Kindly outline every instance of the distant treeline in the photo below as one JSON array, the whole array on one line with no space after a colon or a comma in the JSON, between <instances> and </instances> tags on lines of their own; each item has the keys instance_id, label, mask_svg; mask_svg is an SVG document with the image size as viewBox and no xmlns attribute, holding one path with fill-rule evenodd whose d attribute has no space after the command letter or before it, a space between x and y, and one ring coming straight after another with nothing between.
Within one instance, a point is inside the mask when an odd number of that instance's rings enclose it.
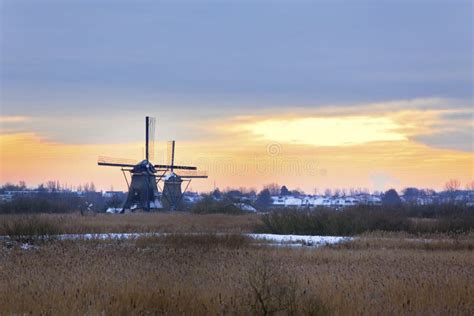
<instances>
[{"instance_id":1,"label":"distant treeline","mask_svg":"<svg viewBox=\"0 0 474 316\"><path fill-rule=\"evenodd\" d=\"M202 214L213 214L217 213L228 214L240 214L245 213L237 207L231 199L227 199L217 200L210 195L206 195L203 199L199 201L192 205L185 205L186 209L193 213Z\"/></svg>"},{"instance_id":2,"label":"distant treeline","mask_svg":"<svg viewBox=\"0 0 474 316\"><path fill-rule=\"evenodd\" d=\"M104 198L100 192L87 192L80 196L75 193L71 193L63 192L59 193L55 192L45 192L32 195L16 196L11 202L5 203L0 203L0 214L24 214L47 213L59 213L82 212L90 211L91 212L102 212L108 207L119 207L123 201L119 200L115 197L111 198Z\"/></svg>"},{"instance_id":3,"label":"distant treeline","mask_svg":"<svg viewBox=\"0 0 474 316\"><path fill-rule=\"evenodd\" d=\"M447 205L411 206L392 208L369 206L359 206L348 208L338 211L322 208L310 211L298 209L281 209L270 212L262 216L262 224L257 228L257 232L264 233L310 235L350 236L372 231L403 231L411 233L463 233L474 231L474 207L470 207L445 204Z\"/></svg>"}]
</instances>

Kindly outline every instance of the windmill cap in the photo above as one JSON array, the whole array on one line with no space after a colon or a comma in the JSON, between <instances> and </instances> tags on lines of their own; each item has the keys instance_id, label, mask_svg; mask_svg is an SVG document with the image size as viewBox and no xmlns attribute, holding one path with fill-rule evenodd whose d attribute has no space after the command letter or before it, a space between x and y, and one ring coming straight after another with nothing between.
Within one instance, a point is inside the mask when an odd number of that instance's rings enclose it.
<instances>
[{"instance_id":1,"label":"windmill cap","mask_svg":"<svg viewBox=\"0 0 474 316\"><path fill-rule=\"evenodd\" d=\"M165 181L173 181L180 182L182 181L180 177L176 174L173 172L171 173L166 175L164 178Z\"/></svg>"},{"instance_id":2,"label":"windmill cap","mask_svg":"<svg viewBox=\"0 0 474 316\"><path fill-rule=\"evenodd\" d=\"M156 171L154 167L149 161L145 160L143 160L134 166L133 171L134 172L138 173L139 172L150 172L155 173Z\"/></svg>"}]
</instances>

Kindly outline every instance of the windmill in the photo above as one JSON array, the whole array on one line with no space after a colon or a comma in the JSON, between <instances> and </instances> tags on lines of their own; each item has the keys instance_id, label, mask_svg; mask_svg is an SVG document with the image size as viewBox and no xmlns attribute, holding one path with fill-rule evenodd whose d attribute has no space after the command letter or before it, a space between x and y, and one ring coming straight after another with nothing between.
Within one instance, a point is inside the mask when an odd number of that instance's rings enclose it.
<instances>
[{"instance_id":1,"label":"windmill","mask_svg":"<svg viewBox=\"0 0 474 316\"><path fill-rule=\"evenodd\" d=\"M165 182L165 189L174 195L162 194L165 201L171 201L168 208L175 210L182 197L182 192L178 199L174 196L181 191L181 184L184 178L189 180L196 177L203 178L208 178L204 173L198 174L196 166L184 166L174 165L174 147L170 164L154 164L150 161L154 159L154 143L155 119L147 116L145 120L145 159L139 162L127 159L121 159L106 157L99 157L98 165L103 166L120 167L124 175L128 188L128 193L127 198L122 208L122 213L126 210L132 210L141 209L147 211L164 208L163 206L158 189L157 182L161 180ZM173 182L173 186L166 185L167 183L166 177L182 180ZM130 172L131 178L130 184L126 176L126 172ZM184 171L182 177L178 172ZM172 190L167 188L173 188Z\"/></svg>"},{"instance_id":2,"label":"windmill","mask_svg":"<svg viewBox=\"0 0 474 316\"><path fill-rule=\"evenodd\" d=\"M208 178L207 174L204 172L200 172L196 170L178 168L175 164L175 148L176 142L173 140L168 143L168 160L169 169L164 171L158 179L158 183L163 182L163 188L162 201L164 208L172 210L178 209L183 196L189 186L192 179L197 178ZM183 182L187 183L184 191L180 190Z\"/></svg>"}]
</instances>

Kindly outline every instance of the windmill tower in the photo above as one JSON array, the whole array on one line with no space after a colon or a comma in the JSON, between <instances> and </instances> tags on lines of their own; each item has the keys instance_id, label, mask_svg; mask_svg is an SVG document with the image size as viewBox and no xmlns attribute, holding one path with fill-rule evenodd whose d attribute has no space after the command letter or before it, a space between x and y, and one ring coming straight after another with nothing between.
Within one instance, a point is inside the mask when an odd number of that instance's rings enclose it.
<instances>
[{"instance_id":1,"label":"windmill tower","mask_svg":"<svg viewBox=\"0 0 474 316\"><path fill-rule=\"evenodd\" d=\"M145 159L138 163L132 160L103 157L99 157L98 165L105 166L120 167L124 175L129 190L126 201L122 208L122 212L129 210L138 210L151 211L163 208L157 184L160 180L174 172L169 173L169 170L180 170L197 173L197 168L192 166L174 166L174 156L171 164L154 164L150 161L154 158L154 143L155 119L150 117L146 117L145 122ZM130 184L126 176L127 170L131 176ZM175 210L175 206L169 208ZM178 190L181 191L181 185ZM177 199L171 199L173 202ZM158 173L162 174L157 176Z\"/></svg>"},{"instance_id":2,"label":"windmill tower","mask_svg":"<svg viewBox=\"0 0 474 316\"><path fill-rule=\"evenodd\" d=\"M176 168L175 161L175 148L176 143L174 140L168 143L168 147L169 169L164 172L159 178L158 181L163 183L162 203L165 209L174 210L180 209L179 208L182 198L188 187L192 179L197 178L206 178L208 177L206 173L195 170L189 170ZM182 189L182 182L187 183L183 191Z\"/></svg>"}]
</instances>

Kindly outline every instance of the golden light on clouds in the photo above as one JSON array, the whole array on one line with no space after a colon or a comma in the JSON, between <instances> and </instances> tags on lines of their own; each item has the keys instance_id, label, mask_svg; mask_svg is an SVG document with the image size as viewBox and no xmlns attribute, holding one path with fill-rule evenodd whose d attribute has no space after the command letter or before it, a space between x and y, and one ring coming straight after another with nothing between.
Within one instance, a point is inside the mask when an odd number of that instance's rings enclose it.
<instances>
[{"instance_id":1,"label":"golden light on clouds","mask_svg":"<svg viewBox=\"0 0 474 316\"><path fill-rule=\"evenodd\" d=\"M211 190L215 184L219 187L250 187L259 189L266 184L274 182L305 190L311 194L313 189L363 187L371 189L403 188L408 186L429 187L440 190L447 179L456 178L465 183L472 181L474 174L474 154L470 151L437 148L417 141L418 135L431 135L454 128L443 120L443 115L464 113L465 109L444 110L440 109L406 109L390 111L378 105L374 115L367 109L356 112L338 110L334 113L326 109L311 112L238 117L221 119L214 124L210 122L201 123L207 137L177 143L177 163L195 165L209 172L209 179L192 183L191 188L202 191ZM120 168L97 167L97 157L102 155L140 160L143 146L142 142L115 144L72 144L49 141L32 132L24 133L9 133L0 135L0 182L16 182L23 180L32 185L52 180L76 184L92 181L101 189L127 189ZM162 142L157 145L157 156L163 161L166 156L166 145ZM465 130L472 129L472 120L458 121L456 126ZM8 118L9 122L20 119ZM194 126L200 122L193 122Z\"/></svg>"},{"instance_id":2,"label":"golden light on clouds","mask_svg":"<svg viewBox=\"0 0 474 316\"><path fill-rule=\"evenodd\" d=\"M319 146L344 146L357 145L377 141L402 141L408 139L401 132L402 126L389 118L385 117L353 116L347 117L314 117L283 119L279 118L275 119L268 119L245 125L242 128L249 131L256 136L269 141L275 141L285 143L290 143Z\"/></svg>"},{"instance_id":3,"label":"golden light on clouds","mask_svg":"<svg viewBox=\"0 0 474 316\"><path fill-rule=\"evenodd\" d=\"M209 171L211 185L214 180L219 187L237 187L241 186L259 188L266 184L274 182L300 188L312 193L314 189L364 187L377 190L393 187L400 189L407 186L428 187L440 190L447 179L456 178L466 184L473 176L473 153L444 149L438 149L410 141L382 141L350 146L330 146L318 147L311 145L276 143L255 139L246 141L246 146L235 146L242 143L238 136L231 140L222 140L218 142L197 144L192 149L186 144L181 152L185 156L194 158L194 162Z\"/></svg>"}]
</instances>

